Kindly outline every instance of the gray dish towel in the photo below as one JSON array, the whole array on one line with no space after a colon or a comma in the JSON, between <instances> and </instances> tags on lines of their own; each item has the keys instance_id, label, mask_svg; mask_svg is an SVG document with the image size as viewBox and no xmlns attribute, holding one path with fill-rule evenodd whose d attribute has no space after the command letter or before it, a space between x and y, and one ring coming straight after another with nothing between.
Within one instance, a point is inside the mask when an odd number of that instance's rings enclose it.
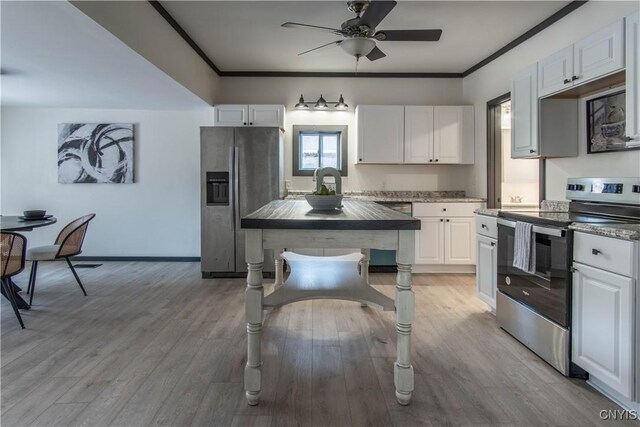
<instances>
[{"instance_id":1,"label":"gray dish towel","mask_svg":"<svg viewBox=\"0 0 640 427\"><path fill-rule=\"evenodd\" d=\"M513 266L528 273L534 273L536 264L535 237L533 233L533 225L529 223L517 221L515 228Z\"/></svg>"}]
</instances>

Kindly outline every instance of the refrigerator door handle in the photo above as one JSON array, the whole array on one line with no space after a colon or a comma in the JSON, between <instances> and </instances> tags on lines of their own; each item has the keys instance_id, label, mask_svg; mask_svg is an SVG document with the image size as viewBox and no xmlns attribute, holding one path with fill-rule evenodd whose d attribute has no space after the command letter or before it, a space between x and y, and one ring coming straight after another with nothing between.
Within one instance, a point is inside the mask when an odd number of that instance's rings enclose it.
<instances>
[{"instance_id":1,"label":"refrigerator door handle","mask_svg":"<svg viewBox=\"0 0 640 427\"><path fill-rule=\"evenodd\" d=\"M234 149L232 146L229 150L229 169L232 181L232 186L235 185L234 156ZM229 210L231 218L231 223L234 224L235 220L235 205L236 201L235 197L235 193L231 187L229 192L230 200L230 210Z\"/></svg>"},{"instance_id":2,"label":"refrigerator door handle","mask_svg":"<svg viewBox=\"0 0 640 427\"><path fill-rule=\"evenodd\" d=\"M239 179L239 151L238 147L234 147L234 171L233 175L234 187L233 191L234 193L233 199L234 199L235 224L235 228L237 231L240 227L240 210Z\"/></svg>"}]
</instances>

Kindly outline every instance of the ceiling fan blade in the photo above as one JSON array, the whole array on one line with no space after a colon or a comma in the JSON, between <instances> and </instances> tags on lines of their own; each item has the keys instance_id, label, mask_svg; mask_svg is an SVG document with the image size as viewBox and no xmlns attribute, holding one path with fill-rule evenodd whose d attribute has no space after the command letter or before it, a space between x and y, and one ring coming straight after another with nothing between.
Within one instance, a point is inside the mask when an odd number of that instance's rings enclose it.
<instances>
[{"instance_id":1,"label":"ceiling fan blade","mask_svg":"<svg viewBox=\"0 0 640 427\"><path fill-rule=\"evenodd\" d=\"M297 55L299 56L312 52L331 45L338 45L343 42L341 41L343 40L337 40L317 47L300 53Z\"/></svg>"},{"instance_id":2,"label":"ceiling fan blade","mask_svg":"<svg viewBox=\"0 0 640 427\"><path fill-rule=\"evenodd\" d=\"M437 41L441 38L442 30L440 29L427 29L423 30L384 30L378 31L375 35L376 40L383 41Z\"/></svg>"},{"instance_id":3,"label":"ceiling fan blade","mask_svg":"<svg viewBox=\"0 0 640 427\"><path fill-rule=\"evenodd\" d=\"M373 61L386 57L386 53L385 55L377 46L365 57L371 61Z\"/></svg>"},{"instance_id":4,"label":"ceiling fan blade","mask_svg":"<svg viewBox=\"0 0 640 427\"><path fill-rule=\"evenodd\" d=\"M308 29L321 31L326 32L330 32L340 34L341 30L333 28L326 27L300 23L290 22L284 22L281 26L285 28L291 28Z\"/></svg>"},{"instance_id":5,"label":"ceiling fan blade","mask_svg":"<svg viewBox=\"0 0 640 427\"><path fill-rule=\"evenodd\" d=\"M363 15L358 23L359 26L365 25L372 29L376 28L376 27L390 12L396 5L397 1L379 0L373 0L367 7Z\"/></svg>"}]
</instances>

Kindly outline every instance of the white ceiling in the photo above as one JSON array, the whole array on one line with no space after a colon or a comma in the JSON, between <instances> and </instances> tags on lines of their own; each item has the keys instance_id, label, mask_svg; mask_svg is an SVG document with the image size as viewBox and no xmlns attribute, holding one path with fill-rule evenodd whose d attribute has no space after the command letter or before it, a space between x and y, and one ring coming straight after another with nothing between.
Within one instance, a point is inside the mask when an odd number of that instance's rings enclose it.
<instances>
[{"instance_id":1,"label":"white ceiling","mask_svg":"<svg viewBox=\"0 0 640 427\"><path fill-rule=\"evenodd\" d=\"M290 21L339 28L342 22L356 16L347 10L345 1L165 1L161 2L165 8L222 71L257 71L354 72L355 60L336 46L298 57L298 53L341 38L328 33L280 27L283 22ZM375 62L362 59L358 71L371 72L463 72L567 5L569 1L400 1L377 29L443 29L443 34L439 42L382 42L377 44L388 56Z\"/></svg>"},{"instance_id":2,"label":"white ceiling","mask_svg":"<svg viewBox=\"0 0 640 427\"><path fill-rule=\"evenodd\" d=\"M90 108L168 109L192 109L211 108L208 104L172 79L66 1L39 2L19 1L0 1L1 31L0 70L0 99L2 106L20 106Z\"/></svg>"}]
</instances>

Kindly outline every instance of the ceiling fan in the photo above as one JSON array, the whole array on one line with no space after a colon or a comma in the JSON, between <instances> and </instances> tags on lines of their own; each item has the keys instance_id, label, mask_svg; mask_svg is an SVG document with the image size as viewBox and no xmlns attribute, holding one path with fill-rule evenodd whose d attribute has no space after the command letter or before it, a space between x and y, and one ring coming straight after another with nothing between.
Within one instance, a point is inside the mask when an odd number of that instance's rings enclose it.
<instances>
[{"instance_id":1,"label":"ceiling fan","mask_svg":"<svg viewBox=\"0 0 640 427\"><path fill-rule=\"evenodd\" d=\"M344 40L337 40L315 48L299 53L299 56L333 45L341 46L345 52L353 56L358 60L365 55L371 62L387 56L376 46L376 42L389 41L438 41L442 33L442 29L428 29L414 30L410 29L398 30L384 30L376 31L376 27L391 11L396 5L397 1L379 0L360 0L347 2L349 11L356 13L356 17L343 22L340 29L314 25L291 22L284 23L281 27L290 28L296 28L316 30L332 33L344 37Z\"/></svg>"}]
</instances>

